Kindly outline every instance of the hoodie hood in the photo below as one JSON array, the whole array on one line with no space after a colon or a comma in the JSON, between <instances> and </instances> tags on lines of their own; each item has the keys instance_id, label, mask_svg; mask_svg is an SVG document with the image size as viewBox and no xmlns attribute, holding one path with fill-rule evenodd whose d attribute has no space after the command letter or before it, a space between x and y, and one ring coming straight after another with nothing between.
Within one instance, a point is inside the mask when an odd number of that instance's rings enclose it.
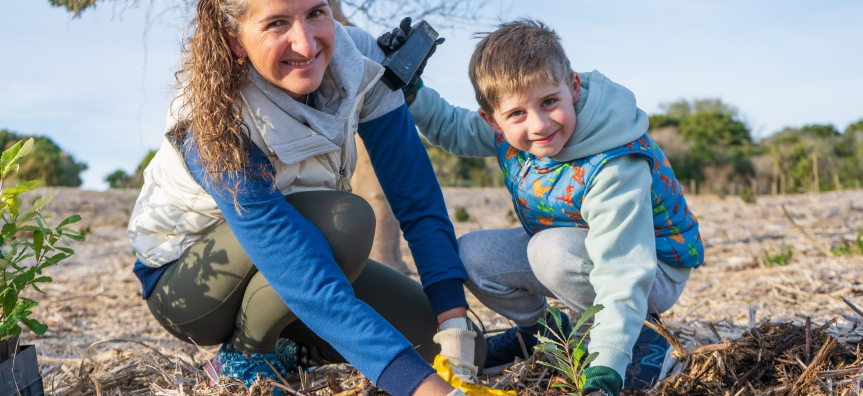
<instances>
[{"instance_id":1,"label":"hoodie hood","mask_svg":"<svg viewBox=\"0 0 863 396\"><path fill-rule=\"evenodd\" d=\"M640 138L648 129L648 118L645 112L636 106L636 98L630 90L608 79L597 70L587 73L580 73L582 92L578 102L575 106L577 118L575 131L559 153L552 157L555 161L564 162L586 157L625 145Z\"/></svg>"}]
</instances>

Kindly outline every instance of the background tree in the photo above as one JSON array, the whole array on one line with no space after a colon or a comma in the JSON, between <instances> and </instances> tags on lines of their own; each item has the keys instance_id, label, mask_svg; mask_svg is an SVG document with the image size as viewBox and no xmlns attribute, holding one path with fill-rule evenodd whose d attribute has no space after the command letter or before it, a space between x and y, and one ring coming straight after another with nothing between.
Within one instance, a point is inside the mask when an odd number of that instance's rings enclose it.
<instances>
[{"instance_id":1,"label":"background tree","mask_svg":"<svg viewBox=\"0 0 863 396\"><path fill-rule=\"evenodd\" d=\"M487 0L329 0L334 12L334 18L344 25L350 25L354 22L366 24L371 34L376 35L397 26L402 17L410 16L416 20L426 19L439 29L474 25L478 21L483 9L487 4ZM378 182L363 144L358 137L356 138L358 155L357 168L352 180L354 193L361 196L371 204L377 216L377 225L374 244L370 257L404 273L410 272L403 261L400 249L401 233L397 222ZM140 0L48 0L51 5L64 8L73 13L75 17L80 17L84 11L105 2L121 3L132 6L137 5ZM182 8L190 10L197 0L164 0L158 6L165 8ZM107 176L116 183L133 183L136 175L128 176L123 171ZM156 7L153 1L146 2L148 7Z\"/></svg>"},{"instance_id":2,"label":"background tree","mask_svg":"<svg viewBox=\"0 0 863 396\"><path fill-rule=\"evenodd\" d=\"M34 138L34 146L29 155L19 163L20 167L16 175L10 176L15 180L41 180L47 186L67 186L76 187L81 185L80 173L87 169L86 163L76 161L73 156L65 152L49 138L41 136L20 135L4 129L0 133L0 150L5 150L22 140Z\"/></svg>"},{"instance_id":3,"label":"background tree","mask_svg":"<svg viewBox=\"0 0 863 396\"><path fill-rule=\"evenodd\" d=\"M747 157L752 154L753 146L750 130L739 114L736 108L717 99L701 99L692 101L682 100L660 106L666 113L649 116L649 132L653 138L660 145L674 167L676 176L686 186L688 180L695 180L704 184L712 191L722 190L729 182L745 182L754 175L754 167Z\"/></svg>"},{"instance_id":4,"label":"background tree","mask_svg":"<svg viewBox=\"0 0 863 396\"><path fill-rule=\"evenodd\" d=\"M152 160L157 152L156 150L150 150L145 156L139 164L134 174L128 175L124 170L120 169L117 170L108 175L105 180L109 185L110 188L141 188L143 185L143 172Z\"/></svg>"}]
</instances>

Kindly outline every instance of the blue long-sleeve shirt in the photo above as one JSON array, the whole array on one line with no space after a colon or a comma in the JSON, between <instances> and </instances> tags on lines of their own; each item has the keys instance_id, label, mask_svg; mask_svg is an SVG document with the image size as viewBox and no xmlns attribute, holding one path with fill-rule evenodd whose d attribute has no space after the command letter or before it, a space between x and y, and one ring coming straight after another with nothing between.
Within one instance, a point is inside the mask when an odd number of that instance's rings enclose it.
<instances>
[{"instance_id":1,"label":"blue long-sleeve shirt","mask_svg":"<svg viewBox=\"0 0 863 396\"><path fill-rule=\"evenodd\" d=\"M217 183L207 182L194 142L190 138L186 143L186 163L193 176L216 201L227 222L248 256L291 310L313 331L326 340L360 371L393 396L409 395L423 379L435 372L413 349L409 342L370 307L355 297L351 286L334 260L331 248L319 230L299 213L264 179L248 177L239 179L237 200L244 210L237 214L231 195ZM466 274L458 256L455 235L430 163L406 107L402 106L385 115L359 125L358 132L368 150L372 164L412 251L426 293L436 315L451 308L467 306L462 287ZM142 281L145 297L151 292L164 268L152 269L137 264L135 271ZM257 150L248 155L252 164L270 167L269 160Z\"/></svg>"}]
</instances>

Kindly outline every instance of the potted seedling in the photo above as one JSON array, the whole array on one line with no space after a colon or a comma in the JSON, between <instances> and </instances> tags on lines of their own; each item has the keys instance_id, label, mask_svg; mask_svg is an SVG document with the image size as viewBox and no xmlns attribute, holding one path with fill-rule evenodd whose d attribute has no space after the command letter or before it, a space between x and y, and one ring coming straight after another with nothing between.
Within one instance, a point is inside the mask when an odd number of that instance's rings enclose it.
<instances>
[{"instance_id":1,"label":"potted seedling","mask_svg":"<svg viewBox=\"0 0 863 396\"><path fill-rule=\"evenodd\" d=\"M0 235L0 266L2 270L2 282L0 286L0 396L22 395L27 396L43 396L43 385L36 359L35 347L31 345L19 345L18 338L22 331L22 325L40 336L48 330L46 325L31 317L34 308L38 305L37 301L21 296L22 292L30 288L41 293L38 284L53 281L50 277L43 275L43 270L71 256L75 252L67 247L69 240L83 241L84 237L68 225L81 220L80 216L74 215L63 220L55 227L50 227L40 211L52 200L53 194L47 194L37 199L29 206L25 204L21 195L40 186L42 181L18 181L15 186L9 186L8 179L18 171L18 161L32 149L34 141L32 138L23 143L19 142L3 152L0 158Z\"/></svg>"}]
</instances>

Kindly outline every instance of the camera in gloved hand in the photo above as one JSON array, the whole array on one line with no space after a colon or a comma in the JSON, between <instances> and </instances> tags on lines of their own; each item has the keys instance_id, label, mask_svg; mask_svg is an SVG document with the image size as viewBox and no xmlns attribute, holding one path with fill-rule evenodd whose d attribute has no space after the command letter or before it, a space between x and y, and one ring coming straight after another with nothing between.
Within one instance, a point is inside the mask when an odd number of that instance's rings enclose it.
<instances>
[{"instance_id":1,"label":"camera in gloved hand","mask_svg":"<svg viewBox=\"0 0 863 396\"><path fill-rule=\"evenodd\" d=\"M387 57L381 64L385 67L386 71L382 79L385 84L393 90L402 89L404 96L408 97L414 95L422 86L421 76L429 58L436 52L436 47L444 42L445 38L438 38L438 34L426 21L421 21L412 26L412 19L408 17L402 20L399 27L378 37L377 43Z\"/></svg>"}]
</instances>

